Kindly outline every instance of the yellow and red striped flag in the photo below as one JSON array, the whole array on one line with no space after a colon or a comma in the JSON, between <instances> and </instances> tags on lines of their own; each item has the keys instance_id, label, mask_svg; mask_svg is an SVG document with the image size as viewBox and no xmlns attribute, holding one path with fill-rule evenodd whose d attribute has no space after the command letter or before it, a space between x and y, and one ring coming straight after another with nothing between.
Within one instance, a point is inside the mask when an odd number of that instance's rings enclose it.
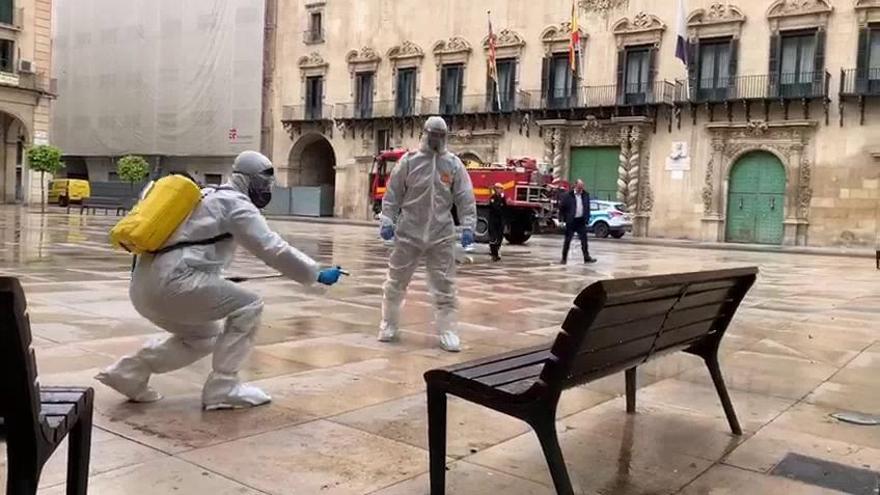
<instances>
[{"instance_id":1,"label":"yellow and red striped flag","mask_svg":"<svg viewBox=\"0 0 880 495\"><path fill-rule=\"evenodd\" d=\"M571 21L571 33L569 50L570 64L572 72L577 72L577 55L581 46L580 32L579 28L578 15L577 2L576 0L572 0Z\"/></svg>"}]
</instances>

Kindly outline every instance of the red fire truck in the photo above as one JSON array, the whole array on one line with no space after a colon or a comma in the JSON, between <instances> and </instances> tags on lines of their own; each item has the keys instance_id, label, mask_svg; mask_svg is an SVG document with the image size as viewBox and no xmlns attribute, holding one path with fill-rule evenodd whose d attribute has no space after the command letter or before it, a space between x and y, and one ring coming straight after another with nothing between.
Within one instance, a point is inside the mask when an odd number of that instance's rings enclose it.
<instances>
[{"instance_id":1,"label":"red fire truck","mask_svg":"<svg viewBox=\"0 0 880 495\"><path fill-rule=\"evenodd\" d=\"M512 244L524 244L536 230L556 227L557 196L559 191L567 188L567 184L560 182L554 183L551 175L543 174L539 171L536 160L529 158L508 159L507 163L467 168L473 185L478 209L478 220L475 234L479 242L488 242L488 206L494 184L499 183L503 185L508 204L505 238ZM371 184L371 199L374 213L379 215L385 190L386 180L393 167L408 151L403 149L382 151L375 158L370 176Z\"/></svg>"}]
</instances>

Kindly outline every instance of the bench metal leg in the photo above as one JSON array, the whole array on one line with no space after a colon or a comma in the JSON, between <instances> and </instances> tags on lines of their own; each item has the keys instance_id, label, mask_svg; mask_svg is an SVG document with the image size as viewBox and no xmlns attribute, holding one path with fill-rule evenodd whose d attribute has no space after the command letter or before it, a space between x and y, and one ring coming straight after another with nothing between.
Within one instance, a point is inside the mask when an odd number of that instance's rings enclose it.
<instances>
[{"instance_id":1,"label":"bench metal leg","mask_svg":"<svg viewBox=\"0 0 880 495\"><path fill-rule=\"evenodd\" d=\"M7 478L6 495L36 495L42 467L39 463L36 452L30 448L25 449L21 449L21 445L15 444L7 444Z\"/></svg>"},{"instance_id":2,"label":"bench metal leg","mask_svg":"<svg viewBox=\"0 0 880 495\"><path fill-rule=\"evenodd\" d=\"M559 444L555 424L555 413L548 416L535 421L531 424L537 436L543 451L558 495L575 495Z\"/></svg>"},{"instance_id":3,"label":"bench metal leg","mask_svg":"<svg viewBox=\"0 0 880 495\"><path fill-rule=\"evenodd\" d=\"M429 384L427 390L428 422L429 450L430 480L430 495L445 495L446 446L447 438L446 432L447 422L447 397L445 391Z\"/></svg>"},{"instance_id":4,"label":"bench metal leg","mask_svg":"<svg viewBox=\"0 0 880 495\"><path fill-rule=\"evenodd\" d=\"M84 403L84 409L76 424L69 433L67 484L67 495L86 495L88 486L93 407L93 392L88 390Z\"/></svg>"},{"instance_id":5,"label":"bench metal leg","mask_svg":"<svg viewBox=\"0 0 880 495\"><path fill-rule=\"evenodd\" d=\"M625 371L626 391L626 412L633 415L636 411L637 374L637 368L633 367Z\"/></svg>"},{"instance_id":6,"label":"bench metal leg","mask_svg":"<svg viewBox=\"0 0 880 495\"><path fill-rule=\"evenodd\" d=\"M731 429L734 435L742 435L742 430L739 423L722 376L718 359L717 354L713 354L704 358L708 368Z\"/></svg>"}]
</instances>

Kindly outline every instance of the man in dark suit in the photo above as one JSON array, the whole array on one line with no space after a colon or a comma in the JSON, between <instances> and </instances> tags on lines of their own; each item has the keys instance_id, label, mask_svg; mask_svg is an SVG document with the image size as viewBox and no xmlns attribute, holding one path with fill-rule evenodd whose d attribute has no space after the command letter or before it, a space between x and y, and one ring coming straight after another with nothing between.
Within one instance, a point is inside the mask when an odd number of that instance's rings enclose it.
<instances>
[{"instance_id":1,"label":"man in dark suit","mask_svg":"<svg viewBox=\"0 0 880 495\"><path fill-rule=\"evenodd\" d=\"M593 263L597 261L590 256L587 235L587 229L590 219L590 195L584 188L584 182L578 179L573 190L563 195L560 205L560 212L565 225L565 237L561 263L566 265L572 238L576 232L580 240L585 263Z\"/></svg>"},{"instance_id":2,"label":"man in dark suit","mask_svg":"<svg viewBox=\"0 0 880 495\"><path fill-rule=\"evenodd\" d=\"M489 208L488 227L490 239L490 249L493 263L501 260L499 253L503 240L505 218L505 212L507 205L506 199L504 196L504 189L502 184L496 183L493 187L493 194L490 199Z\"/></svg>"}]
</instances>

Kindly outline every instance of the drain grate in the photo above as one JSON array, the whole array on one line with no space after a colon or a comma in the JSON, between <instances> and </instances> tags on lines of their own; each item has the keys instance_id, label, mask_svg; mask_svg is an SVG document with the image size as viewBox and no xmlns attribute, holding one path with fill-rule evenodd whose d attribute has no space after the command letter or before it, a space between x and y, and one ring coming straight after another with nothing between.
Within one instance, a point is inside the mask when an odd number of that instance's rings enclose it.
<instances>
[{"instance_id":1,"label":"drain grate","mask_svg":"<svg viewBox=\"0 0 880 495\"><path fill-rule=\"evenodd\" d=\"M784 477L820 487L836 490L855 495L880 495L880 473L866 469L862 469L789 452L783 459L771 472L772 475Z\"/></svg>"}]
</instances>

